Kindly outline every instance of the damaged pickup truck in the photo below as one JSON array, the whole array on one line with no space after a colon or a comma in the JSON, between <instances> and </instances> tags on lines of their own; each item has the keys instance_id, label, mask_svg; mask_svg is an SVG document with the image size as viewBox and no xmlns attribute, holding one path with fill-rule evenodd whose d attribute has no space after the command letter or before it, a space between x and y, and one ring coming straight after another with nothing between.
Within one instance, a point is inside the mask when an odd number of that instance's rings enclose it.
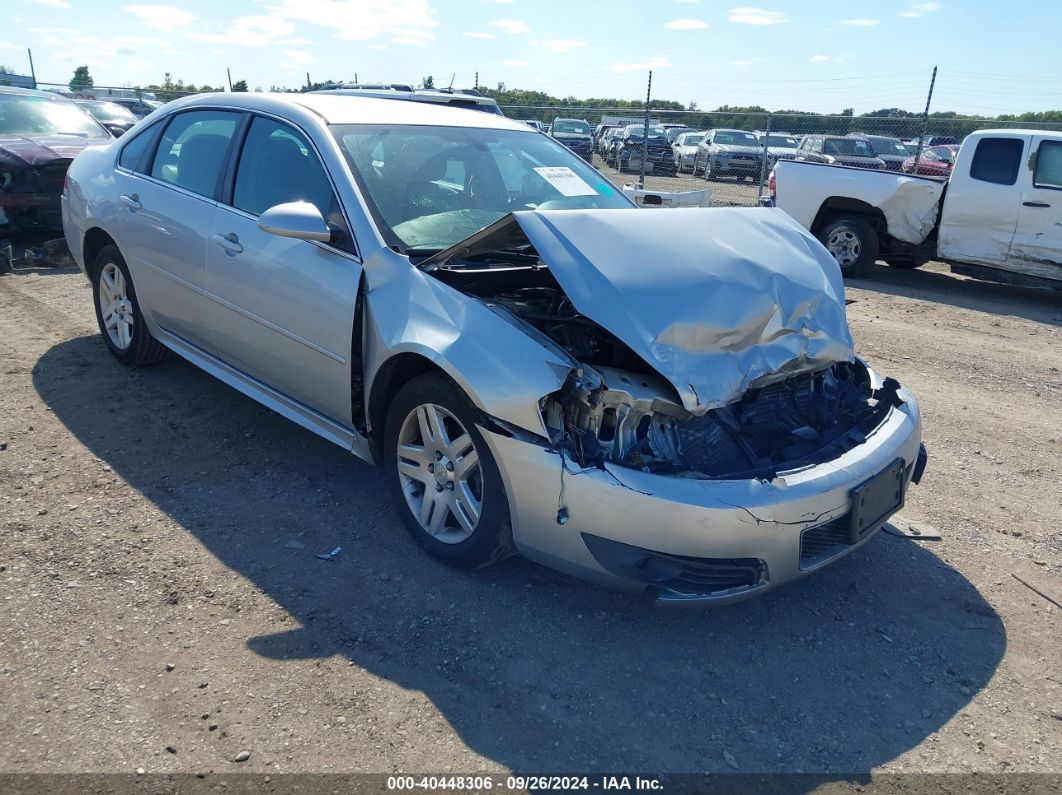
<instances>
[{"instance_id":1,"label":"damaged pickup truck","mask_svg":"<svg viewBox=\"0 0 1062 795\"><path fill-rule=\"evenodd\" d=\"M862 546L903 503L908 483L919 481L926 461L915 397L856 357L846 318L840 269L824 248L782 212L752 209L638 210L613 186L560 144L509 120L456 109L342 96L225 94L178 100L151 124L104 150L92 149L74 161L64 202L64 225L71 249L93 284L102 339L116 359L131 365L150 364L171 350L298 423L388 469L397 509L414 540L435 557L459 568L479 568L516 553L583 578L652 595L663 604L717 604L752 596L808 573Z\"/></svg>"},{"instance_id":2,"label":"damaged pickup truck","mask_svg":"<svg viewBox=\"0 0 1062 795\"><path fill-rule=\"evenodd\" d=\"M834 256L846 277L863 275L879 257L894 268L916 268L930 260L946 261L959 271L1009 280L1008 272L1047 281L1056 290L1062 280L1062 131L999 129L973 132L963 141L947 179L846 168L827 168L804 162L779 162L769 180L771 197L763 202L781 209L818 237Z\"/></svg>"}]
</instances>

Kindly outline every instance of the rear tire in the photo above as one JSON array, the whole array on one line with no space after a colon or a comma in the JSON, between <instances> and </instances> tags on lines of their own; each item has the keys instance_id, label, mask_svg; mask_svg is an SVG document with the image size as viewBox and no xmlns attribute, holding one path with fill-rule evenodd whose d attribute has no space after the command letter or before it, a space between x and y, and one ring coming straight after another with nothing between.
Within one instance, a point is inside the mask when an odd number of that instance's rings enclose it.
<instances>
[{"instance_id":1,"label":"rear tire","mask_svg":"<svg viewBox=\"0 0 1062 795\"><path fill-rule=\"evenodd\" d=\"M93 292L96 317L103 341L112 355L120 362L128 366L137 367L155 364L168 356L169 350L154 338L146 325L129 270L118 248L113 245L106 245L100 250L93 265Z\"/></svg>"},{"instance_id":2,"label":"rear tire","mask_svg":"<svg viewBox=\"0 0 1062 795\"><path fill-rule=\"evenodd\" d=\"M440 373L428 373L406 383L394 398L387 419L384 436L385 463L396 507L414 541L436 559L456 568L469 569L483 568L514 554L510 512L499 468L476 425L478 411L455 383Z\"/></svg>"},{"instance_id":3,"label":"rear tire","mask_svg":"<svg viewBox=\"0 0 1062 795\"><path fill-rule=\"evenodd\" d=\"M817 237L832 255L840 267L843 277L847 278L864 276L877 259L879 251L879 241L876 230L867 222L855 217L841 217L828 222Z\"/></svg>"}]
</instances>

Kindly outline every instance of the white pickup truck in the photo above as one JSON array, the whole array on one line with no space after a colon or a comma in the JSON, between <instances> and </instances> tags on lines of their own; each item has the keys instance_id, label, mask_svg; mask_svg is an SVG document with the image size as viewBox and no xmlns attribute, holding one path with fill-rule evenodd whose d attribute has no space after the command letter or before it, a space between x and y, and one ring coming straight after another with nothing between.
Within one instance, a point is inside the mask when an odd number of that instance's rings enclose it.
<instances>
[{"instance_id":1,"label":"white pickup truck","mask_svg":"<svg viewBox=\"0 0 1062 795\"><path fill-rule=\"evenodd\" d=\"M772 202L819 238L837 260L845 276L858 276L879 259L896 268L915 268L932 259L956 265L979 266L1056 281L1062 280L1062 132L1016 129L975 131L964 139L948 180L787 160L778 162L769 181Z\"/></svg>"}]
</instances>

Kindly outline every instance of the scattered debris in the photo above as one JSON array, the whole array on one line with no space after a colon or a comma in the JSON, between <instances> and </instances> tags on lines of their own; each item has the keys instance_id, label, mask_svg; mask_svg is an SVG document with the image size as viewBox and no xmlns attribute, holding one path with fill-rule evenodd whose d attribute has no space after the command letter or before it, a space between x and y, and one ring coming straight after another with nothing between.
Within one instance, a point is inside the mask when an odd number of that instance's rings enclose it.
<instances>
[{"instance_id":1,"label":"scattered debris","mask_svg":"<svg viewBox=\"0 0 1062 795\"><path fill-rule=\"evenodd\" d=\"M1016 580L1048 601L1057 607L1062 608L1062 603L1045 593L1044 591L1028 582L1017 574L1012 573L1012 575Z\"/></svg>"},{"instance_id":2,"label":"scattered debris","mask_svg":"<svg viewBox=\"0 0 1062 795\"><path fill-rule=\"evenodd\" d=\"M305 549L305 545L301 542L294 539L288 540L285 545L285 548L295 550L301 550Z\"/></svg>"},{"instance_id":3,"label":"scattered debris","mask_svg":"<svg viewBox=\"0 0 1062 795\"><path fill-rule=\"evenodd\" d=\"M246 750L241 751L235 756L233 761L239 763L247 761L251 757L251 752Z\"/></svg>"},{"instance_id":4,"label":"scattered debris","mask_svg":"<svg viewBox=\"0 0 1062 795\"><path fill-rule=\"evenodd\" d=\"M342 547L337 546L329 552L321 554L316 555L317 558L323 560L334 560L342 550Z\"/></svg>"},{"instance_id":5,"label":"scattered debris","mask_svg":"<svg viewBox=\"0 0 1062 795\"><path fill-rule=\"evenodd\" d=\"M168 672L172 672L175 668L175 664L173 663L169 662L165 663L165 670Z\"/></svg>"},{"instance_id":6,"label":"scattered debris","mask_svg":"<svg viewBox=\"0 0 1062 795\"><path fill-rule=\"evenodd\" d=\"M922 540L941 540L942 536L935 528L923 522L908 520L899 516L894 516L883 528L887 533L900 537Z\"/></svg>"},{"instance_id":7,"label":"scattered debris","mask_svg":"<svg viewBox=\"0 0 1062 795\"><path fill-rule=\"evenodd\" d=\"M728 765L736 770L738 767L738 763L736 759L730 751L723 749L723 756Z\"/></svg>"}]
</instances>

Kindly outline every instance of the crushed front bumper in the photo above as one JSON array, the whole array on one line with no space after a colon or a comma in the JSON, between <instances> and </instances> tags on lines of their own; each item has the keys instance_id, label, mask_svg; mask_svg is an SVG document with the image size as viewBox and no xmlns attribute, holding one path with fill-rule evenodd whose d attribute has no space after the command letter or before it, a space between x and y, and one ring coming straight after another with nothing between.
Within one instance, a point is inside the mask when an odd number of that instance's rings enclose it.
<instances>
[{"instance_id":1,"label":"crushed front bumper","mask_svg":"<svg viewBox=\"0 0 1062 795\"><path fill-rule=\"evenodd\" d=\"M770 480L702 480L650 474L618 466L582 469L555 450L483 429L483 434L502 472L512 517L515 544L523 556L578 577L629 591L650 591L661 605L720 604L745 599L805 575L855 550L876 533L885 519L855 539L847 531L853 491L901 459L903 487L925 467L917 402L901 389L902 405L893 407L866 441L834 460Z\"/></svg>"}]
</instances>

